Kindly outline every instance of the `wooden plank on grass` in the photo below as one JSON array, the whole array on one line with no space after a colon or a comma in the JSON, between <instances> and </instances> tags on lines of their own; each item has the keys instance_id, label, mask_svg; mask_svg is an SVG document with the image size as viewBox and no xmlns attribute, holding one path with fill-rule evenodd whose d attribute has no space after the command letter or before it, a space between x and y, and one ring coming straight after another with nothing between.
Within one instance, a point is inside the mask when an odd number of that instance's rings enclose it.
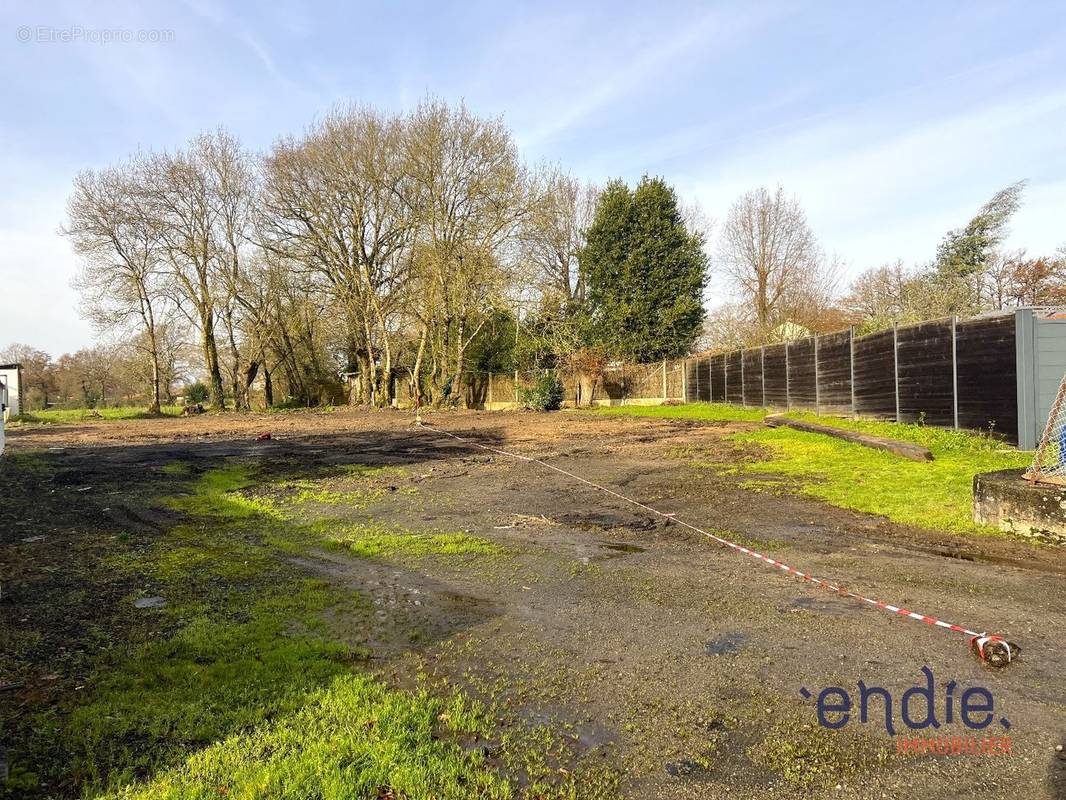
<instances>
[{"instance_id":1,"label":"wooden plank on grass","mask_svg":"<svg viewBox=\"0 0 1066 800\"><path fill-rule=\"evenodd\" d=\"M802 431L827 435L872 448L884 450L915 461L933 461L933 454L929 449L915 444L861 433L842 428L792 419L779 415L770 415L765 418L766 425L773 427L785 426Z\"/></svg>"}]
</instances>

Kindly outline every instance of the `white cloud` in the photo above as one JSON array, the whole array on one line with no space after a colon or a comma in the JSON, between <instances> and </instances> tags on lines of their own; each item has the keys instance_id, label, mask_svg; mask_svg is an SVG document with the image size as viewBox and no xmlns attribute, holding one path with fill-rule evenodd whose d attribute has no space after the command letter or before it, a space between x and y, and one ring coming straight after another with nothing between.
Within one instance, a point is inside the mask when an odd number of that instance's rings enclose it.
<instances>
[{"instance_id":1,"label":"white cloud","mask_svg":"<svg viewBox=\"0 0 1066 800\"><path fill-rule=\"evenodd\" d=\"M1047 249L1056 227L1048 223L1063 200L1062 183L1045 182L1045 168L1054 164L1062 173L1061 132L1066 124L1066 92L1057 91L994 101L983 107L914 124L893 123L895 108L822 122L781 137L766 137L720 161L695 169L678 183L682 193L696 197L711 214L721 218L739 193L760 185L781 185L799 197L826 250L840 254L857 270L893 260L921 261L931 257L940 238L948 229L963 224L998 189L1021 178L1031 179L1025 205L1016 220L1014 242L1027 235L1032 249Z\"/></svg>"}]
</instances>

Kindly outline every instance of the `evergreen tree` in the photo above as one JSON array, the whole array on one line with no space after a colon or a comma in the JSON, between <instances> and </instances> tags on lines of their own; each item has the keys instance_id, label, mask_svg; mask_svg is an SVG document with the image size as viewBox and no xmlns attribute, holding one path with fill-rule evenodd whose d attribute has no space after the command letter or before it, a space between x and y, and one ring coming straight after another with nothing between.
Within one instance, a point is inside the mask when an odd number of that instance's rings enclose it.
<instances>
[{"instance_id":1,"label":"evergreen tree","mask_svg":"<svg viewBox=\"0 0 1066 800\"><path fill-rule=\"evenodd\" d=\"M950 231L939 245L936 260L936 268L941 275L953 277L966 277L986 270L994 258L998 245L1005 238L1009 221L1020 205L1025 181L1019 181L996 193L963 228Z\"/></svg>"},{"instance_id":2,"label":"evergreen tree","mask_svg":"<svg viewBox=\"0 0 1066 800\"><path fill-rule=\"evenodd\" d=\"M633 192L621 181L611 181L602 194L579 261L585 285L590 323L589 345L602 347L609 355L629 360L648 361L682 356L689 352L700 331L704 317L702 295L707 279L707 258L703 249L703 235L688 231L679 208L676 193L662 179L645 177Z\"/></svg>"},{"instance_id":3,"label":"evergreen tree","mask_svg":"<svg viewBox=\"0 0 1066 800\"><path fill-rule=\"evenodd\" d=\"M995 260L998 247L1008 233L1008 223L1020 205L1025 181L1019 181L996 193L964 227L950 231L941 242L927 282L927 291L922 297L922 318L930 318L954 314L969 315L981 311L981 293L983 276Z\"/></svg>"}]
</instances>

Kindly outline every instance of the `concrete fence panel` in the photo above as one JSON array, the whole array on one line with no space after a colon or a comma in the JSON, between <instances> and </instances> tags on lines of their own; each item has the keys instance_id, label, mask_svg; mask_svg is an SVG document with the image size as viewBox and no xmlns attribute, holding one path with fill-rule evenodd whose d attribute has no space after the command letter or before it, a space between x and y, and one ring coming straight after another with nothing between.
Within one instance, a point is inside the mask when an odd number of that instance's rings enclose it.
<instances>
[{"instance_id":1,"label":"concrete fence panel","mask_svg":"<svg viewBox=\"0 0 1066 800\"><path fill-rule=\"evenodd\" d=\"M897 328L897 351L899 410L898 421L905 422L923 421L934 426L954 427L953 321L947 319Z\"/></svg>"},{"instance_id":2,"label":"concrete fence panel","mask_svg":"<svg viewBox=\"0 0 1066 800\"><path fill-rule=\"evenodd\" d=\"M852 410L851 371L851 354L852 338L850 330L837 333L819 336L817 342L818 409L821 413L840 414L850 414Z\"/></svg>"},{"instance_id":3,"label":"concrete fence panel","mask_svg":"<svg viewBox=\"0 0 1066 800\"><path fill-rule=\"evenodd\" d=\"M788 380L790 400L790 407L796 409L817 410L818 397L817 392L815 350L815 340L814 337L788 342Z\"/></svg>"}]
</instances>

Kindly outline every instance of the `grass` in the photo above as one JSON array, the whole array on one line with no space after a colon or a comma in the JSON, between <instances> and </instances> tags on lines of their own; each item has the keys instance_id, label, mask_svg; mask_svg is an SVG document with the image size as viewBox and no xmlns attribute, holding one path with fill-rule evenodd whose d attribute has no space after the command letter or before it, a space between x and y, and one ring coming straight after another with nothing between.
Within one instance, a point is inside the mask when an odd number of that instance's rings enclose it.
<instances>
[{"instance_id":1,"label":"grass","mask_svg":"<svg viewBox=\"0 0 1066 800\"><path fill-rule=\"evenodd\" d=\"M787 718L774 723L761 742L748 748L746 753L753 763L781 774L787 783L802 791L827 790L837 783L850 781L872 762L883 762L886 758L884 747L872 753L872 746L857 747L855 742L838 732L808 723L801 723Z\"/></svg>"},{"instance_id":2,"label":"grass","mask_svg":"<svg viewBox=\"0 0 1066 800\"><path fill-rule=\"evenodd\" d=\"M240 493L241 489L249 487L253 484L251 465L237 463L210 470L202 475L193 486L190 494L179 495L166 498L163 502L167 507L194 516L209 517L222 521L232 522L261 516L274 517L280 516L269 499L253 497Z\"/></svg>"},{"instance_id":3,"label":"grass","mask_svg":"<svg viewBox=\"0 0 1066 800\"><path fill-rule=\"evenodd\" d=\"M554 768L567 743L556 733L519 724L504 708L488 708L449 686L393 688L368 672L370 653L359 630L377 630L376 607L356 591L299 575L283 554L320 546L368 558L478 557L500 551L493 543L465 533L408 530L369 522L319 517L318 501L294 496L258 496L255 492L285 483L284 477L261 474L252 463L232 462L196 475L192 464L173 464L159 472L186 489L159 501L184 518L154 540L112 552L100 561L141 588L121 603L134 632L99 651L79 678L79 690L29 709L28 737L9 749L10 778L0 786L0 799L78 795L91 800L185 800L189 798L329 798L430 800L613 797L618 778L598 767L565 772ZM358 486L400 477L400 469L346 465L328 470L322 480ZM133 599L150 595L164 596L167 605L153 610L133 610ZM7 469L34 468L28 457L5 463ZM120 535L106 538L114 548L131 540ZM338 639L337 619L344 621L345 639Z\"/></svg>"},{"instance_id":4,"label":"grass","mask_svg":"<svg viewBox=\"0 0 1066 800\"><path fill-rule=\"evenodd\" d=\"M702 463L717 470L759 476L758 490L794 491L821 499L835 506L881 515L896 522L957 533L989 533L996 530L972 522L972 480L976 473L1027 466L1032 457L987 435L921 425L825 417L804 413L791 413L792 417L923 445L933 452L933 462L918 462L820 434L803 432L788 428L764 428L732 434L735 442L759 446L760 457L740 464ZM646 416L646 407L658 412L653 416L688 419L731 419L745 421L761 419L766 411L711 404L692 404L687 406L615 407L610 412ZM777 486L765 480L766 475L777 476Z\"/></svg>"},{"instance_id":5,"label":"grass","mask_svg":"<svg viewBox=\"0 0 1066 800\"><path fill-rule=\"evenodd\" d=\"M735 421L760 422L768 412L764 409L749 408L719 403L701 403L674 405L645 406L641 405L603 406L580 412L606 416L632 416L709 421Z\"/></svg>"},{"instance_id":6,"label":"grass","mask_svg":"<svg viewBox=\"0 0 1066 800\"><path fill-rule=\"evenodd\" d=\"M11 419L12 424L66 424L94 420L103 420L112 421L153 418L144 407L107 407L95 409L82 408L74 409L50 409L24 413ZM176 406L162 406L161 416L180 416L183 408Z\"/></svg>"},{"instance_id":7,"label":"grass","mask_svg":"<svg viewBox=\"0 0 1066 800\"><path fill-rule=\"evenodd\" d=\"M431 555L448 556L477 555L494 555L502 552L502 548L482 538L459 532L416 532L397 527L389 527L371 523L362 524L334 525L323 538L324 542L333 549L341 549L363 558L386 557L423 557Z\"/></svg>"},{"instance_id":8,"label":"grass","mask_svg":"<svg viewBox=\"0 0 1066 800\"><path fill-rule=\"evenodd\" d=\"M485 768L482 751L461 749L457 737L483 734L490 726L482 710L455 694L450 702L421 692L396 692L368 676L345 675L305 697L300 708L245 733L221 740L146 783L104 795L115 800L194 800L210 798L262 798L302 800L306 798L397 798L455 800L472 797L503 800L515 796L510 783L498 773Z\"/></svg>"},{"instance_id":9,"label":"grass","mask_svg":"<svg viewBox=\"0 0 1066 800\"><path fill-rule=\"evenodd\" d=\"M782 428L737 433L734 440L766 445L769 458L743 465L744 472L777 474L795 481L801 493L817 497L837 506L880 515L901 523L958 533L993 531L972 521L972 480L976 473L1026 466L1031 457L984 435L921 426L867 421L833 420L830 424L927 446L935 456L932 462L918 462L823 435Z\"/></svg>"},{"instance_id":10,"label":"grass","mask_svg":"<svg viewBox=\"0 0 1066 800\"><path fill-rule=\"evenodd\" d=\"M280 550L288 552L319 546L366 558L390 558L440 556L490 555L502 553L502 548L483 538L460 532L414 531L398 526L387 526L370 521L354 522L343 518L317 517L308 520L301 507L309 504L327 506L346 505L352 508L363 508L372 500L383 496L384 492L369 487L356 491L341 492L320 487L319 483L310 479L267 481L256 481L252 465L236 463L207 471L192 484L191 493L165 499L167 507L191 515L232 523L253 522L266 527L267 540ZM239 546L232 538L224 543L209 539L187 546L170 547L164 557L166 561L178 560L202 564L204 569L217 571L227 562L220 558L220 547L232 554ZM345 465L339 469L346 478L364 481L396 476L396 469ZM280 488L281 493L251 494L241 491L253 487L270 492Z\"/></svg>"}]
</instances>

